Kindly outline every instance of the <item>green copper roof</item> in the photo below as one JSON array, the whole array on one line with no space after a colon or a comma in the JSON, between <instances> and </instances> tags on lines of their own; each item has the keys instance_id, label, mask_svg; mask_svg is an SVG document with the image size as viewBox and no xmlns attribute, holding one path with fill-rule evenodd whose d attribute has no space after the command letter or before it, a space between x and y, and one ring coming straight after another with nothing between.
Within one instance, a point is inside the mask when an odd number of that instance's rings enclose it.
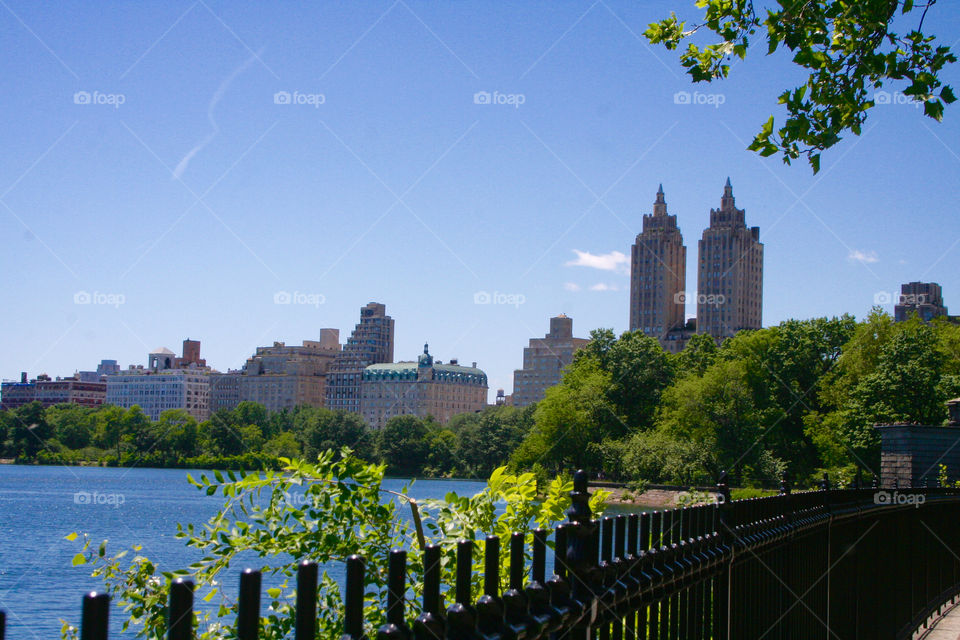
<instances>
[{"instance_id":1,"label":"green copper roof","mask_svg":"<svg viewBox=\"0 0 960 640\"><path fill-rule=\"evenodd\" d=\"M394 371L398 372L405 371L416 371L419 363L410 361L404 361L393 363L382 363L370 365L364 369L368 371ZM437 371L442 371L460 373L467 373L477 375L485 375L484 371L478 368L459 365L443 364L434 364L433 369Z\"/></svg>"},{"instance_id":2,"label":"green copper roof","mask_svg":"<svg viewBox=\"0 0 960 640\"><path fill-rule=\"evenodd\" d=\"M406 362L372 364L364 369L364 377L375 376L404 375L416 378L418 367L418 362L404 361ZM475 376L481 378L485 384L487 375L480 368L446 364L433 364L432 368L436 374L460 374L464 376Z\"/></svg>"}]
</instances>

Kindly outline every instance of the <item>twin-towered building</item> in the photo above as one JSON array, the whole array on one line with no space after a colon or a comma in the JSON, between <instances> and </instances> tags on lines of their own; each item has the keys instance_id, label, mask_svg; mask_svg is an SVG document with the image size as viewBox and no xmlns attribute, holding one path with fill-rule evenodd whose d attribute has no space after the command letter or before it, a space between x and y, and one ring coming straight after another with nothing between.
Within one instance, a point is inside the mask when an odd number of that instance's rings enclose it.
<instances>
[{"instance_id":1,"label":"twin-towered building","mask_svg":"<svg viewBox=\"0 0 960 640\"><path fill-rule=\"evenodd\" d=\"M686 250L675 215L669 215L662 185L657 192L653 213L643 216L643 227L631 250L630 330L638 330L659 340L664 349L673 352L681 351L692 333L708 334L719 340L733 336L740 330L762 328L763 245L759 240L759 227L746 227L745 210L736 208L731 184L728 177L719 209L710 209L710 226L704 230L698 245L698 285L695 294L686 289ZM696 323L685 321L684 311L686 302L695 296L697 310Z\"/></svg>"}]
</instances>

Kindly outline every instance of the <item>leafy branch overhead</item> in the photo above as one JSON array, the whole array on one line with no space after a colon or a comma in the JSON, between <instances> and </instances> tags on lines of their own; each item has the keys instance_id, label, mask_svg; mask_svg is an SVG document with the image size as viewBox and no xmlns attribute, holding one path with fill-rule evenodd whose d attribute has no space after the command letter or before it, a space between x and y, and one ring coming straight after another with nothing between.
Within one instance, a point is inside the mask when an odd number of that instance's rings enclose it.
<instances>
[{"instance_id":1,"label":"leafy branch overhead","mask_svg":"<svg viewBox=\"0 0 960 640\"><path fill-rule=\"evenodd\" d=\"M870 108L874 107L873 92L891 80L909 83L901 92L924 105L924 115L941 121L945 105L956 101L952 88L942 82L941 73L945 66L958 60L949 47L936 44L934 36L923 33L924 20L936 0L915 4L913 0L781 0L761 17L750 0L696 0L697 7L706 10L703 22L689 27L675 15L651 24L644 34L650 42L675 51L687 39L687 48L680 53L680 61L695 82L709 82L727 77L733 57L745 58L752 39L766 38L768 55L785 48L793 55L792 62L809 73L805 84L782 92L778 102L786 107L787 117L782 126L775 129L773 115L764 124L748 148L766 157L780 153L786 163L805 155L816 173L819 169L821 152L838 143L847 130L859 136ZM688 40L700 31L708 31L720 38L718 43L700 46ZM916 22L916 27L902 35L894 31L895 22Z\"/></svg>"}]
</instances>

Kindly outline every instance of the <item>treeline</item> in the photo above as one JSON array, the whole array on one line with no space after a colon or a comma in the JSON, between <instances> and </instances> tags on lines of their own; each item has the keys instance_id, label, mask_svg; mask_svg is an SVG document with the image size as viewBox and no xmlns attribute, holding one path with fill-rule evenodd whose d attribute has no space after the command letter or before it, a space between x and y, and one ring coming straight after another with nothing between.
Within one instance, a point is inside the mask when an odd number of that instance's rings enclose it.
<instances>
[{"instance_id":1,"label":"treeline","mask_svg":"<svg viewBox=\"0 0 960 640\"><path fill-rule=\"evenodd\" d=\"M484 478L502 464L547 476L577 467L603 472L607 478L687 485L716 483L724 473L732 486L775 486L783 471L798 485L810 485L823 471L848 482L859 466L868 476L879 469L879 437L874 424L899 422L938 425L947 419L945 401L960 394L960 327L939 319L927 325L916 318L899 323L877 308L861 323L850 316L788 321L777 326L738 334L718 347L710 336L694 336L680 354L666 354L655 340L637 332L593 331L590 343L578 352L560 384L548 390L545 399L531 408L491 407L481 412L457 415L444 426L429 417L396 416L379 431L371 430L359 415L308 406L269 414L262 405L248 401L199 423L183 410L169 410L153 422L137 407L126 409L109 406L92 409L67 404L44 408L37 402L0 415L0 456L25 462L215 468L277 468L279 457L315 459L319 452L349 446L364 460L386 464L391 475Z\"/></svg>"},{"instance_id":2,"label":"treeline","mask_svg":"<svg viewBox=\"0 0 960 640\"><path fill-rule=\"evenodd\" d=\"M742 332L719 347L708 336L694 336L681 354L666 354L654 339L632 331L617 337L610 330L595 330L587 347L579 351L560 385L548 390L535 412L535 426L512 457L512 465L523 468L539 463L552 470L575 467L602 469L610 477L680 484L711 484L725 473L732 486L774 485L785 470L796 484L809 484L823 471L848 482L859 467L868 475L879 470L879 437L874 424L899 422L940 425L947 419L946 400L960 395L960 327L939 319L927 325L916 318L900 323L876 308L860 323L850 316L789 321L762 330Z\"/></svg>"},{"instance_id":3,"label":"treeline","mask_svg":"<svg viewBox=\"0 0 960 640\"><path fill-rule=\"evenodd\" d=\"M0 414L0 456L25 463L64 464L94 463L109 466L131 466L262 469L279 467L279 457L315 459L321 451L349 446L362 459L387 464L389 474L408 476L487 477L496 467L502 466L533 426L533 408L491 407L481 412L454 416L447 425L441 425L430 417L398 416L390 419L382 430L372 431L359 415L308 406L271 413L258 403L242 402L235 409L217 411L207 420L199 422L183 410L166 410L154 422L136 406L126 409L106 405L94 409L73 404L62 404L44 408L36 402Z\"/></svg>"}]
</instances>

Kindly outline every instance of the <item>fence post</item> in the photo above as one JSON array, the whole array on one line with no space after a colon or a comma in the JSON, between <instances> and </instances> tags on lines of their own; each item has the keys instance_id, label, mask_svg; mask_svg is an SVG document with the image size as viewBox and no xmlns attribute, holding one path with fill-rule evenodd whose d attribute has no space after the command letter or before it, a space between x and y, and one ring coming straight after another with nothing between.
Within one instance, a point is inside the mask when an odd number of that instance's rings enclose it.
<instances>
[{"instance_id":1,"label":"fence post","mask_svg":"<svg viewBox=\"0 0 960 640\"><path fill-rule=\"evenodd\" d=\"M471 584L473 540L460 540L457 544L455 596L457 601L447 609L447 639L452 640L472 640L475 634L476 620L476 612L471 603Z\"/></svg>"},{"instance_id":2,"label":"fence post","mask_svg":"<svg viewBox=\"0 0 960 640\"><path fill-rule=\"evenodd\" d=\"M295 640L315 640L316 633L317 591L318 567L316 563L308 561L304 561L298 566L297 583L295 633Z\"/></svg>"},{"instance_id":3,"label":"fence post","mask_svg":"<svg viewBox=\"0 0 960 640\"><path fill-rule=\"evenodd\" d=\"M170 596L168 630L168 640L192 640L193 607L193 593L194 585L192 581L177 578L171 585Z\"/></svg>"},{"instance_id":4,"label":"fence post","mask_svg":"<svg viewBox=\"0 0 960 640\"><path fill-rule=\"evenodd\" d=\"M83 597L81 631L80 640L108 640L108 624L110 596L105 593L90 592ZM4 637L2 617L0 618L0 640Z\"/></svg>"},{"instance_id":5,"label":"fence post","mask_svg":"<svg viewBox=\"0 0 960 640\"><path fill-rule=\"evenodd\" d=\"M403 640L409 637L410 633L404 622L404 611L406 567L406 561L407 551L400 549L390 550L388 563L387 606L386 615L387 623L380 627L377 633L377 640Z\"/></svg>"},{"instance_id":6,"label":"fence post","mask_svg":"<svg viewBox=\"0 0 960 640\"><path fill-rule=\"evenodd\" d=\"M352 555L347 558L346 565L346 576L344 626L344 635L352 640L365 640L363 621L364 582L365 564L364 557L357 555Z\"/></svg>"},{"instance_id":7,"label":"fence post","mask_svg":"<svg viewBox=\"0 0 960 640\"><path fill-rule=\"evenodd\" d=\"M414 621L414 636L419 640L437 640L443 638L445 625L441 610L440 593L441 549L439 545L428 545L423 550L424 581L423 600L423 613Z\"/></svg>"},{"instance_id":8,"label":"fence post","mask_svg":"<svg viewBox=\"0 0 960 640\"><path fill-rule=\"evenodd\" d=\"M238 640L258 640L259 630L259 621L261 576L260 572L247 568L240 576L240 589L238 611Z\"/></svg>"},{"instance_id":9,"label":"fence post","mask_svg":"<svg viewBox=\"0 0 960 640\"><path fill-rule=\"evenodd\" d=\"M591 521L591 513L589 505L588 476L584 470L577 470L574 475L574 488L570 493L571 505L567 512L568 518L572 526L568 526L566 559L572 591L572 598L581 604L583 613L576 625L572 636L573 640L591 640L592 636L591 628L597 618L597 601L593 588L594 576L597 570L596 563L596 555L593 551L592 539L595 526Z\"/></svg>"}]
</instances>

